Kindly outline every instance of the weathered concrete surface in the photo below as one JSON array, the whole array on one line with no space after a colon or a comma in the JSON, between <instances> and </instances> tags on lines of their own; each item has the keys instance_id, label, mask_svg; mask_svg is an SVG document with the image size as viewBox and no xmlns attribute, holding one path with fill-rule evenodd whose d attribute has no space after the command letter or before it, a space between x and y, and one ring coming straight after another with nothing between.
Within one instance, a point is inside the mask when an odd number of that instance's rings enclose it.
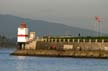
<instances>
[{"instance_id":1,"label":"weathered concrete surface","mask_svg":"<svg viewBox=\"0 0 108 71\"><path fill-rule=\"evenodd\" d=\"M59 48L63 49L63 46L66 45L72 45L73 47L74 48L69 50L74 50L74 51L79 50L86 51L84 50L91 51L97 50L102 51L108 51L108 42L103 42L105 43L99 42L95 43L97 42L79 42L81 43L76 42L72 43L72 42L67 43L69 42L60 42L56 43L52 42L37 42L36 48L39 49L48 49L53 45L55 45L57 49L61 49Z\"/></svg>"},{"instance_id":2,"label":"weathered concrete surface","mask_svg":"<svg viewBox=\"0 0 108 71\"><path fill-rule=\"evenodd\" d=\"M80 51L66 50L16 50L15 52L11 53L11 55L15 55L24 56L43 56L56 57L74 57L87 58L108 58L108 52L106 51L100 51L102 52L98 51Z\"/></svg>"},{"instance_id":3,"label":"weathered concrete surface","mask_svg":"<svg viewBox=\"0 0 108 71\"><path fill-rule=\"evenodd\" d=\"M92 58L108 58L108 42L73 42L75 43L71 42L50 42L38 41L34 40L32 41L27 44L26 45L24 50L17 50L13 53L10 55L17 55L32 56L43 56L58 57L77 57ZM70 49L69 50L65 50L63 46L65 45L71 45L74 47ZM52 45L55 45L56 48L54 49L51 48Z\"/></svg>"},{"instance_id":4,"label":"weathered concrete surface","mask_svg":"<svg viewBox=\"0 0 108 71\"><path fill-rule=\"evenodd\" d=\"M34 49L35 51L36 47L36 41L37 43L36 39L31 41L25 45L26 48L24 49Z\"/></svg>"}]
</instances>

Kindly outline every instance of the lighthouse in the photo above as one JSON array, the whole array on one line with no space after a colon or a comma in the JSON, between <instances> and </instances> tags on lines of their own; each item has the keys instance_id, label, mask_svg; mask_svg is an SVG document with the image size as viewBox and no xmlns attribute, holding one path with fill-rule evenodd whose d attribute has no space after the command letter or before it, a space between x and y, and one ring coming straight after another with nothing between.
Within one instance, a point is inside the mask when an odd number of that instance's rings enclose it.
<instances>
[{"instance_id":1,"label":"lighthouse","mask_svg":"<svg viewBox=\"0 0 108 71\"><path fill-rule=\"evenodd\" d=\"M25 49L25 45L28 41L28 30L27 26L25 22L23 22L19 25L18 29L17 38L17 48L20 49Z\"/></svg>"}]
</instances>

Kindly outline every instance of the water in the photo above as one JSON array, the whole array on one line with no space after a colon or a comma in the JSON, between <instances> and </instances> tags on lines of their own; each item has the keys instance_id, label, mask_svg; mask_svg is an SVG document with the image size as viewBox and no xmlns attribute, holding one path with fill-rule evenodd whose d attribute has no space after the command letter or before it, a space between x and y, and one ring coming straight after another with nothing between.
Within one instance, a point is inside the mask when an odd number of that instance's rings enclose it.
<instances>
[{"instance_id":1,"label":"water","mask_svg":"<svg viewBox=\"0 0 108 71\"><path fill-rule=\"evenodd\" d=\"M29 57L19 56L11 56L8 54L14 51L13 49L0 49L0 71L108 71L108 59L88 59L84 58L86 59L74 58L55 58L53 57L54 58L42 57L31 57L27 56Z\"/></svg>"}]
</instances>

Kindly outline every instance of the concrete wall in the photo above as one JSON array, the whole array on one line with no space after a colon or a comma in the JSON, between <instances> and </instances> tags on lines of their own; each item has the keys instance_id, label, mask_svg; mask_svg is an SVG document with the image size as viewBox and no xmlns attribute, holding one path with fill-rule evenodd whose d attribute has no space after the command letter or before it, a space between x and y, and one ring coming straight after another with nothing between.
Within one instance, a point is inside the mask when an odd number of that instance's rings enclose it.
<instances>
[{"instance_id":1,"label":"concrete wall","mask_svg":"<svg viewBox=\"0 0 108 71\"><path fill-rule=\"evenodd\" d=\"M108 51L108 42L104 42L104 40L103 40L100 42L98 42L97 38L96 41L95 39L93 43L91 39L87 41L85 40L81 41L78 39L79 40L71 39L73 40L66 39L68 40L62 39L64 40L58 39L60 40L55 39L55 41L51 39L51 41L49 38L47 42L45 38L45 42L44 39L41 41L39 41L35 40L31 41L25 45L25 49L50 49L54 48L52 49L64 50L63 46L66 45L72 45L73 47L73 48L69 50L75 50L86 51L86 50L90 51L95 50L104 51Z\"/></svg>"},{"instance_id":2,"label":"concrete wall","mask_svg":"<svg viewBox=\"0 0 108 71\"><path fill-rule=\"evenodd\" d=\"M30 42L25 45L25 49L36 49L36 42L38 41L35 40L31 40L33 41L28 41Z\"/></svg>"},{"instance_id":3,"label":"concrete wall","mask_svg":"<svg viewBox=\"0 0 108 71\"><path fill-rule=\"evenodd\" d=\"M108 42L103 42L105 43L99 42L73 42L75 43L71 42L44 42L41 41L37 42L37 47L36 45L37 49L50 49L53 45L57 48L55 49L63 49L63 46L66 45L72 45L73 47L74 48L70 50L83 50L84 51L89 50L90 51L95 50L104 51L108 51Z\"/></svg>"}]
</instances>

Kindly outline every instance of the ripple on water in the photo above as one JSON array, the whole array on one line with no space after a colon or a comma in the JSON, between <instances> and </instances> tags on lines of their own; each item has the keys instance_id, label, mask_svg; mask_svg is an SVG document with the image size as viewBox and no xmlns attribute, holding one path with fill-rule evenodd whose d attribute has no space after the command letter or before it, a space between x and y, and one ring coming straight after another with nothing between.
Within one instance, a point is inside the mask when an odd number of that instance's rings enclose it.
<instances>
[{"instance_id":1,"label":"ripple on water","mask_svg":"<svg viewBox=\"0 0 108 71\"><path fill-rule=\"evenodd\" d=\"M54 58L42 57L33 57L17 56L10 56L9 53L14 51L11 49L2 49L4 50L0 50L0 70L5 71L107 71L108 69L108 60L106 59L88 59L84 58L86 59L82 58L84 59L76 58L56 58L52 57Z\"/></svg>"}]
</instances>

